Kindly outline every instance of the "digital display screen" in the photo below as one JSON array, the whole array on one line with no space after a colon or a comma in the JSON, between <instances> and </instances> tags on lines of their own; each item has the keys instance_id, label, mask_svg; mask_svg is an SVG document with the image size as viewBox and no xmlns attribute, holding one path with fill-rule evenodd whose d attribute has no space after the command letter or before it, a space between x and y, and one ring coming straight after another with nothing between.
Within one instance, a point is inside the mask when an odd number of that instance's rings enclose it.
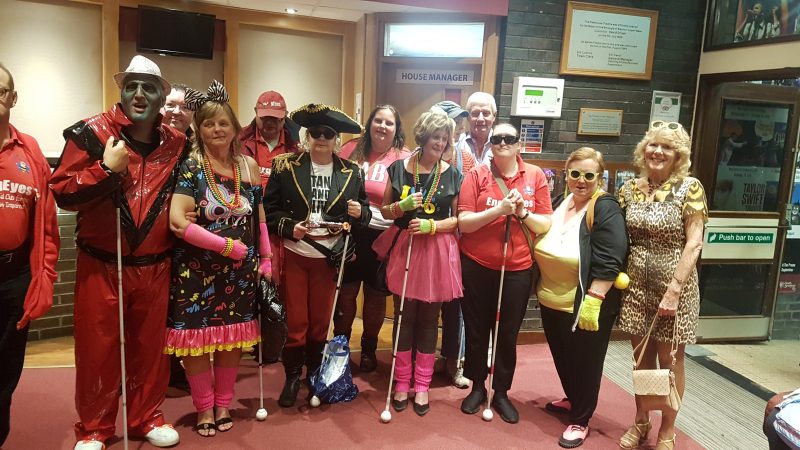
<instances>
[{"instance_id":1,"label":"digital display screen","mask_svg":"<svg viewBox=\"0 0 800 450\"><path fill-rule=\"evenodd\" d=\"M537 89L526 89L525 91L525 95L528 96L543 96L543 90Z\"/></svg>"}]
</instances>

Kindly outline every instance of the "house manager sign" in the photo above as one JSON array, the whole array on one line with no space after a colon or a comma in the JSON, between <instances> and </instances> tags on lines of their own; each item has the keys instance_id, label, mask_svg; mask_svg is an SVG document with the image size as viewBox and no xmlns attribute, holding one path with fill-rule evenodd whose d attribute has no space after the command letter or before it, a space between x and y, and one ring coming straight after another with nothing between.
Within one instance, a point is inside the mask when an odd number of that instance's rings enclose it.
<instances>
[{"instance_id":1,"label":"house manager sign","mask_svg":"<svg viewBox=\"0 0 800 450\"><path fill-rule=\"evenodd\" d=\"M474 71L462 70L437 70L415 69L398 69L396 83L419 84L461 85L468 85L470 86L474 84Z\"/></svg>"}]
</instances>

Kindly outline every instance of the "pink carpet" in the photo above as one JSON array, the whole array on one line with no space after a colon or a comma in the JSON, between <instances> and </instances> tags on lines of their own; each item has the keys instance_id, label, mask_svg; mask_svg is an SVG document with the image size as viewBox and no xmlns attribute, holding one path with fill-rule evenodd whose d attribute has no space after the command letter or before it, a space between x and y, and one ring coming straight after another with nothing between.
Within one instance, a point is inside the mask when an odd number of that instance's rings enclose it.
<instances>
[{"instance_id":1,"label":"pink carpet","mask_svg":"<svg viewBox=\"0 0 800 450\"><path fill-rule=\"evenodd\" d=\"M310 409L306 404L286 410L277 406L277 398L283 383L282 365L272 365L265 369L265 405L270 414L265 422L257 422L254 418L258 403L258 367L251 361L244 361L237 385L237 397L232 408L235 424L232 430L212 438L203 438L192 431L195 419L190 397L168 398L162 406L167 419L173 421L182 438L179 448L251 449L274 448L387 448L408 447L433 448L527 448L558 449L557 442L566 425L563 416L553 415L544 410L545 403L563 394L546 344L518 346L518 366L510 396L520 411L520 422L515 425L506 424L496 415L492 423L483 422L479 414L468 416L459 411L460 402L469 391L447 386L443 378L435 377L431 392L431 412L421 419L410 408L401 413L392 411L393 418L390 424L381 424L378 417L384 408L390 361L390 352L380 352L381 363L377 372L362 375L355 369L354 376L361 392L355 402ZM14 397L11 433L3 449L71 449L75 443L72 428L76 416L74 409L74 368L54 368L50 369L26 369ZM604 377L598 408L590 423L591 434L581 449L616 449L619 437L632 422L634 414L634 398ZM679 432L675 448L698 449L704 448L684 434ZM122 449L120 421L116 432L120 438L109 445L109 449ZM131 441L131 449L154 448L144 441ZM655 429L646 445L641 448L655 447Z\"/></svg>"}]
</instances>

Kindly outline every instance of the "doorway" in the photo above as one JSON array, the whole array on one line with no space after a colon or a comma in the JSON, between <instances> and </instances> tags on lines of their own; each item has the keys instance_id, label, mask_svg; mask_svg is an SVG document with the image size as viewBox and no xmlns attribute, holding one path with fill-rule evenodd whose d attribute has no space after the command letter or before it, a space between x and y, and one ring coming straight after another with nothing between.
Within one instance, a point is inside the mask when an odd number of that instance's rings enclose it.
<instances>
[{"instance_id":1,"label":"doorway","mask_svg":"<svg viewBox=\"0 0 800 450\"><path fill-rule=\"evenodd\" d=\"M780 262L788 227L787 207L793 183L798 126L800 119L800 91L795 87L782 85L781 80L758 81L730 80L732 76L746 77L741 74L719 76L709 75L701 78L693 157L695 172L705 188L709 207L709 218L704 235L702 256L699 265L701 303L698 340L763 340L769 337L780 272Z\"/></svg>"}]
</instances>

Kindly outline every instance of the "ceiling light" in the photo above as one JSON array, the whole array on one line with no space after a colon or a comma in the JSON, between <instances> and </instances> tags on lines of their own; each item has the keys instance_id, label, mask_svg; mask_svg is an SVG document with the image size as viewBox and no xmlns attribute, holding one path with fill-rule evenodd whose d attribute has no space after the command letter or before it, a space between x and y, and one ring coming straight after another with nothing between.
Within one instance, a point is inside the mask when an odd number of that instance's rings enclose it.
<instances>
[{"instance_id":1,"label":"ceiling light","mask_svg":"<svg viewBox=\"0 0 800 450\"><path fill-rule=\"evenodd\" d=\"M291 14L295 14L299 11L297 9L293 8L286 8L285 11L286 13Z\"/></svg>"}]
</instances>

